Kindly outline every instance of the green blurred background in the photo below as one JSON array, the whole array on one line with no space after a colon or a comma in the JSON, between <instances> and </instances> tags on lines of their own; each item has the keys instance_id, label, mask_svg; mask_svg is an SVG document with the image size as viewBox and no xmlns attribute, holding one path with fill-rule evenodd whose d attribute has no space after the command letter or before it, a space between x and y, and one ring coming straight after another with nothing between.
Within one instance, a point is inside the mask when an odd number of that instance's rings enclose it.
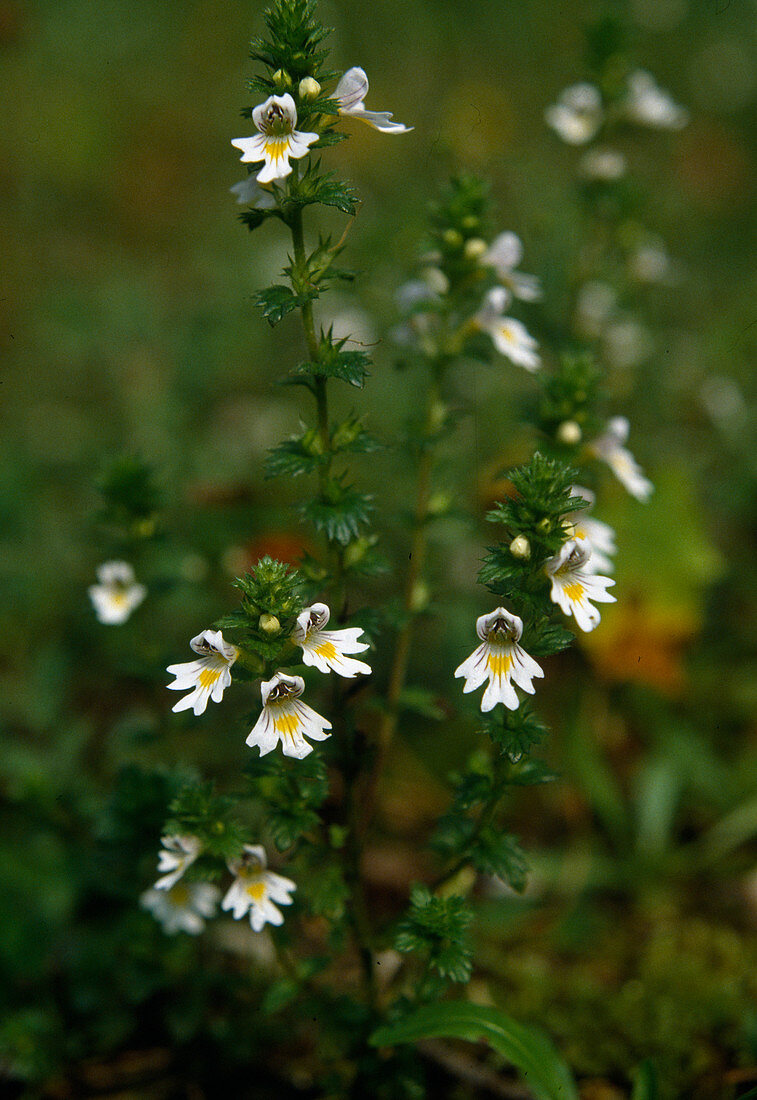
<instances>
[{"instance_id":1,"label":"green blurred background","mask_svg":"<svg viewBox=\"0 0 757 1100\"><path fill-rule=\"evenodd\" d=\"M230 578L261 551L293 553L304 537L288 510L303 486L262 481L265 451L311 415L300 392L274 385L301 353L293 318L271 332L250 299L285 263L286 244L274 223L248 235L228 188L244 176L229 140L246 132L247 41L261 29L262 4L196 0L0 0L0 67L7 96L0 138L1 331L0 576L3 838L0 842L0 957L4 971L0 1063L11 1090L44 1080L48 1095L80 1095L97 1088L76 1066L98 1062L107 1092L123 1051L194 1051L193 1078L201 1083L219 1049L232 1064L256 1057L216 1002L231 969L247 1013L246 977L230 964L210 966L202 990L187 979L202 946L165 940L135 904L149 882L165 805L180 770L196 765L222 779L240 768L233 709L203 724L171 719L162 666L186 654L186 640L235 603ZM618 596L582 653L554 662L567 679L596 673L575 704L555 674L544 695L557 729L547 753L565 778L512 813L537 868L527 898L491 896L480 936L487 994L548 1027L597 1096L622 1096L633 1065L649 1055L658 1061L665 1096L735 1096L757 1078L757 1015L754 1011L757 804L755 543L754 362L757 346L756 193L757 4L749 0L643 0L558 3L553 0L385 0L381 4L321 3L337 69L361 64L372 82L368 107L392 110L414 133L394 138L350 122L351 140L328 152L329 163L354 182L364 202L348 238L348 262L361 272L355 287L324 302L320 315L372 346L375 366L367 391L337 396L337 407L367 412L370 427L389 444L400 438L418 378L396 368L394 293L411 272L423 239L425 203L453 170L472 170L490 177L499 228L518 231L525 243L524 269L542 277L546 302L526 322L544 340L564 319L582 224L573 186L578 155L547 130L542 113L565 85L586 77L584 24L607 14L623 20L633 63L650 70L693 117L680 134L631 134L622 146L645 192L645 222L665 242L679 273L673 285L643 289L636 304L650 331L650 351L633 370L616 365L609 373L611 409L632 419L631 447L658 488L650 505L638 505L609 483L596 511L619 529ZM470 640L471 615L484 611L475 583L494 471L526 457L533 442L517 418L534 387L525 373L501 364L488 370L463 364L454 384L468 412L439 476L475 521L442 524L433 555L435 605L417 652L414 679L442 692ZM155 467L165 497L164 536L138 563L152 596L124 628L100 627L85 595L97 565L114 551L93 521L101 468L122 452L138 453ZM442 781L468 750L459 717L440 726L419 717L398 753L384 805L385 846L375 853L376 891L399 896L418 869L410 853L443 804ZM401 452L390 446L354 472L359 485L376 493L387 553L401 552L410 476ZM133 1095L186 1095L170 1052ZM391 576L368 586L366 600L385 598L397 581Z\"/></svg>"}]
</instances>

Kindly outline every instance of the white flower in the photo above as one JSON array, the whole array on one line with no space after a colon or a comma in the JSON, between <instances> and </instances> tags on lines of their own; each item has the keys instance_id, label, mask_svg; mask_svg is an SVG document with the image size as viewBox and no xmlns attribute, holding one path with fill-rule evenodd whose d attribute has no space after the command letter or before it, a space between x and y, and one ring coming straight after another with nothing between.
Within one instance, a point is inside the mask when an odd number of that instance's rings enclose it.
<instances>
[{"instance_id":1,"label":"white flower","mask_svg":"<svg viewBox=\"0 0 757 1100\"><path fill-rule=\"evenodd\" d=\"M591 552L590 546L575 539L569 539L556 555L545 563L545 569L552 582L550 596L566 615L573 615L579 628L586 633L592 631L600 621L600 611L589 601L606 602L615 602L615 597L607 593L606 589L615 584L615 580L591 573L587 567Z\"/></svg>"},{"instance_id":2,"label":"white flower","mask_svg":"<svg viewBox=\"0 0 757 1100\"><path fill-rule=\"evenodd\" d=\"M487 292L481 309L475 317L478 327L489 334L499 352L515 363L532 372L539 368L541 361L536 351L538 344L521 322L502 314L509 303L511 296L505 287L496 287Z\"/></svg>"},{"instance_id":3,"label":"white flower","mask_svg":"<svg viewBox=\"0 0 757 1100\"><path fill-rule=\"evenodd\" d=\"M600 92L594 85L587 83L579 83L570 86L562 92L556 104L547 108L545 112L546 121L566 143L574 145L585 144L595 136L603 122L603 112Z\"/></svg>"},{"instance_id":4,"label":"white flower","mask_svg":"<svg viewBox=\"0 0 757 1100\"><path fill-rule=\"evenodd\" d=\"M235 878L222 903L223 911L232 910L234 919L240 919L249 912L251 928L259 933L267 922L277 926L282 924L284 918L274 902L281 906L293 903L291 895L296 889L295 882L266 869L267 861L263 846L244 845L243 856L228 863L229 869Z\"/></svg>"},{"instance_id":5,"label":"white flower","mask_svg":"<svg viewBox=\"0 0 757 1100\"><path fill-rule=\"evenodd\" d=\"M477 633L482 643L455 671L455 677L466 677L463 692L468 693L478 688L488 679L488 684L481 702L481 710L485 712L493 709L496 704L501 702L510 710L518 709L519 701L513 682L531 695L535 692L531 679L543 677L543 671L518 643L522 633L523 624L521 619L499 606L493 613L478 618L476 624Z\"/></svg>"},{"instance_id":6,"label":"white flower","mask_svg":"<svg viewBox=\"0 0 757 1100\"><path fill-rule=\"evenodd\" d=\"M187 884L179 884L168 890L152 888L143 893L140 899L140 904L149 911L162 926L165 933L173 935L182 930L195 936L203 931L206 919L213 917L221 893L217 886L204 882L196 882Z\"/></svg>"},{"instance_id":7,"label":"white flower","mask_svg":"<svg viewBox=\"0 0 757 1100\"><path fill-rule=\"evenodd\" d=\"M295 628L291 639L302 648L304 664L313 666L323 673L329 673L332 669L339 675L346 678L352 678L359 674L370 674L371 666L345 655L365 652L369 647L367 643L358 640L364 631L360 628L347 628L328 631L324 629L330 618L330 611L327 605L317 602L298 615Z\"/></svg>"},{"instance_id":8,"label":"white flower","mask_svg":"<svg viewBox=\"0 0 757 1100\"><path fill-rule=\"evenodd\" d=\"M687 111L675 103L669 93L660 88L651 74L642 70L636 70L628 77L628 90L625 106L626 116L638 124L661 129L680 129L686 125L689 117Z\"/></svg>"},{"instance_id":9,"label":"white flower","mask_svg":"<svg viewBox=\"0 0 757 1100\"><path fill-rule=\"evenodd\" d=\"M626 172L626 158L621 152L608 148L596 148L586 152L580 162L579 170L586 179L599 180L606 182L613 182L622 178Z\"/></svg>"},{"instance_id":10,"label":"white flower","mask_svg":"<svg viewBox=\"0 0 757 1100\"><path fill-rule=\"evenodd\" d=\"M632 252L628 261L629 274L638 281L648 283L665 283L671 275L671 262L664 245L661 241L653 239Z\"/></svg>"},{"instance_id":11,"label":"white flower","mask_svg":"<svg viewBox=\"0 0 757 1100\"><path fill-rule=\"evenodd\" d=\"M230 669L238 657L239 651L234 645L225 642L221 631L206 630L190 641L191 648L201 656L199 660L168 666L167 671L177 678L167 687L172 690L193 689L172 708L175 713L191 708L200 716L206 709L209 700L221 702L224 691L231 682Z\"/></svg>"},{"instance_id":12,"label":"white flower","mask_svg":"<svg viewBox=\"0 0 757 1100\"><path fill-rule=\"evenodd\" d=\"M300 158L306 155L311 144L318 140L319 134L296 131L297 112L292 96L287 92L284 96L271 95L264 103L254 107L252 118L260 134L251 137L235 139L230 143L242 151L241 162L256 162L264 160L265 164L255 179L262 184L288 176L291 172L290 158Z\"/></svg>"},{"instance_id":13,"label":"white flower","mask_svg":"<svg viewBox=\"0 0 757 1100\"><path fill-rule=\"evenodd\" d=\"M580 497L588 502L588 508L571 514L567 517L573 527L573 539L584 541L591 547L591 555L584 567L587 572L611 573L615 567L612 557L617 552L614 530L606 523L586 514L592 509L595 502L595 494L587 488L575 485L571 491L573 496Z\"/></svg>"},{"instance_id":14,"label":"white flower","mask_svg":"<svg viewBox=\"0 0 757 1100\"><path fill-rule=\"evenodd\" d=\"M196 836L188 835L186 836L165 836L161 838L163 848L159 853L158 871L162 873L162 877L155 882L155 890L170 890L184 874L187 869L198 857L202 849L202 843Z\"/></svg>"},{"instance_id":15,"label":"white flower","mask_svg":"<svg viewBox=\"0 0 757 1100\"><path fill-rule=\"evenodd\" d=\"M593 338L599 337L604 327L613 313L617 303L617 292L610 284L596 280L591 280L583 284L578 291L576 301L576 321L581 334Z\"/></svg>"},{"instance_id":16,"label":"white flower","mask_svg":"<svg viewBox=\"0 0 757 1100\"><path fill-rule=\"evenodd\" d=\"M515 271L523 256L522 242L516 234L511 232L503 232L496 237L481 257L481 264L494 268L501 283L508 288L514 297L526 301L538 300L541 296L541 287L537 277Z\"/></svg>"},{"instance_id":17,"label":"white flower","mask_svg":"<svg viewBox=\"0 0 757 1100\"><path fill-rule=\"evenodd\" d=\"M369 89L368 77L361 67L353 67L343 74L335 90L333 98L338 102L340 114L359 118L380 131L388 133L397 133L408 132L414 128L392 121L393 115L389 112L377 112L365 110L363 101Z\"/></svg>"},{"instance_id":18,"label":"white flower","mask_svg":"<svg viewBox=\"0 0 757 1100\"><path fill-rule=\"evenodd\" d=\"M611 365L620 370L628 370L637 366L651 355L654 349L654 345L647 329L631 316L621 315L606 326L602 334L602 351Z\"/></svg>"},{"instance_id":19,"label":"white flower","mask_svg":"<svg viewBox=\"0 0 757 1100\"><path fill-rule=\"evenodd\" d=\"M230 190L236 197L237 204L247 205L259 210L267 210L275 208L277 204L275 196L268 190L259 185L254 174L250 174L243 180L232 186Z\"/></svg>"},{"instance_id":20,"label":"white flower","mask_svg":"<svg viewBox=\"0 0 757 1100\"><path fill-rule=\"evenodd\" d=\"M248 746L259 746L261 757L272 751L280 741L283 754L300 760L312 751L313 746L308 743L306 736L319 742L331 736L323 731L332 729L331 724L305 703L300 702L299 697L304 691L304 680L298 676L291 676L277 670L271 680L261 683L262 713L245 741Z\"/></svg>"},{"instance_id":21,"label":"white flower","mask_svg":"<svg viewBox=\"0 0 757 1100\"><path fill-rule=\"evenodd\" d=\"M135 582L134 570L130 564L122 561L113 561L102 564L97 570L99 584L90 586L88 592L98 619L102 623L112 625L120 624L127 620L131 613L144 599L147 593L146 587Z\"/></svg>"},{"instance_id":22,"label":"white flower","mask_svg":"<svg viewBox=\"0 0 757 1100\"><path fill-rule=\"evenodd\" d=\"M654 486L644 475L641 468L631 453L624 445L628 438L630 427L626 417L615 417L610 419L602 436L592 442L591 448L595 455L607 463L615 475L631 495L644 503L654 491Z\"/></svg>"}]
</instances>

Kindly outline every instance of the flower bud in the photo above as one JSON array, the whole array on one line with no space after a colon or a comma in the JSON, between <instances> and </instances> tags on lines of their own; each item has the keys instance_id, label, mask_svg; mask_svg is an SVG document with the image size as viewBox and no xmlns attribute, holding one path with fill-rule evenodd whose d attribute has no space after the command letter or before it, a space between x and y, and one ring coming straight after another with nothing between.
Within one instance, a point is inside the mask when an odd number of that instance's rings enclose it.
<instances>
[{"instance_id":1,"label":"flower bud","mask_svg":"<svg viewBox=\"0 0 757 1100\"><path fill-rule=\"evenodd\" d=\"M531 549L529 541L524 535L518 535L511 542L509 548L513 556L521 560L529 560L531 553Z\"/></svg>"},{"instance_id":2,"label":"flower bud","mask_svg":"<svg viewBox=\"0 0 757 1100\"><path fill-rule=\"evenodd\" d=\"M481 237L474 237L467 240L465 244L464 253L465 257L470 260L478 260L487 252L487 244Z\"/></svg>"},{"instance_id":3,"label":"flower bud","mask_svg":"<svg viewBox=\"0 0 757 1100\"><path fill-rule=\"evenodd\" d=\"M259 619L259 628L265 633L271 635L279 633L281 629L281 625L277 617L268 613L262 613Z\"/></svg>"},{"instance_id":4,"label":"flower bud","mask_svg":"<svg viewBox=\"0 0 757 1100\"><path fill-rule=\"evenodd\" d=\"M449 228L443 232L442 238L445 244L452 248L460 248L463 244L463 237L457 229L453 228Z\"/></svg>"},{"instance_id":5,"label":"flower bud","mask_svg":"<svg viewBox=\"0 0 757 1100\"><path fill-rule=\"evenodd\" d=\"M479 223L479 218L472 214L464 216L461 223L464 229L469 231L478 227Z\"/></svg>"},{"instance_id":6,"label":"flower bud","mask_svg":"<svg viewBox=\"0 0 757 1100\"><path fill-rule=\"evenodd\" d=\"M432 265L425 268L421 271L421 277L432 291L440 296L446 294L449 289L449 281L443 272L437 267Z\"/></svg>"},{"instance_id":7,"label":"flower bud","mask_svg":"<svg viewBox=\"0 0 757 1100\"><path fill-rule=\"evenodd\" d=\"M300 81L298 90L300 99L315 99L321 93L321 86L317 80L310 76L306 76Z\"/></svg>"},{"instance_id":8,"label":"flower bud","mask_svg":"<svg viewBox=\"0 0 757 1100\"><path fill-rule=\"evenodd\" d=\"M277 88L280 90L292 87L293 83L291 78L287 72L282 69L278 69L272 74L272 79Z\"/></svg>"},{"instance_id":9,"label":"flower bud","mask_svg":"<svg viewBox=\"0 0 757 1100\"><path fill-rule=\"evenodd\" d=\"M582 438L582 431L580 425L574 420L568 420L560 424L556 433L556 438L559 443L570 446L578 445Z\"/></svg>"}]
</instances>

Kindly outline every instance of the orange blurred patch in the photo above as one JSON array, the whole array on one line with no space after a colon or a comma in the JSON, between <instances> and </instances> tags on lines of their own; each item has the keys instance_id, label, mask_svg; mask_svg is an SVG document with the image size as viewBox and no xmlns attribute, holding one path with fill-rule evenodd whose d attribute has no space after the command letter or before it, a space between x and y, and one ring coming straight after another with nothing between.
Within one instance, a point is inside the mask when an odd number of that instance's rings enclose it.
<instances>
[{"instance_id":1,"label":"orange blurred patch","mask_svg":"<svg viewBox=\"0 0 757 1100\"><path fill-rule=\"evenodd\" d=\"M244 546L243 552L246 563L245 568L249 569L253 567L257 561L266 556L282 562L297 566L306 554L315 556L315 548L300 535L293 532L283 531L273 531L253 540Z\"/></svg>"},{"instance_id":2,"label":"orange blurred patch","mask_svg":"<svg viewBox=\"0 0 757 1100\"><path fill-rule=\"evenodd\" d=\"M688 684L683 658L687 648L698 633L698 618L694 613L682 608L667 608L645 605L637 601L619 605L603 618L600 628L590 634L582 636L581 640L599 674L607 680L619 682L640 682L652 686L669 695L679 695Z\"/></svg>"}]
</instances>

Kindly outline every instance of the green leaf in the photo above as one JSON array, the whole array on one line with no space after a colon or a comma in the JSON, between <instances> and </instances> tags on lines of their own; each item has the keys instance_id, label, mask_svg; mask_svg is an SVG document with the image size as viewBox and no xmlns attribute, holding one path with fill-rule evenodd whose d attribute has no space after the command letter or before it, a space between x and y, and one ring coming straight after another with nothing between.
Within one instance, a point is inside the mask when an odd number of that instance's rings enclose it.
<instances>
[{"instance_id":1,"label":"green leaf","mask_svg":"<svg viewBox=\"0 0 757 1100\"><path fill-rule=\"evenodd\" d=\"M303 294L296 294L287 286L280 284L276 284L258 292L253 297L253 301L262 309L263 315L272 327L278 324L287 314L318 295L316 290Z\"/></svg>"},{"instance_id":2,"label":"green leaf","mask_svg":"<svg viewBox=\"0 0 757 1100\"><path fill-rule=\"evenodd\" d=\"M438 695L421 687L406 687L401 693L397 703L401 712L411 713L435 721L441 721L445 716L445 711L440 705Z\"/></svg>"},{"instance_id":3,"label":"green leaf","mask_svg":"<svg viewBox=\"0 0 757 1100\"><path fill-rule=\"evenodd\" d=\"M450 1001L423 1006L401 1020L378 1028L369 1039L372 1046L387 1046L435 1038L455 1038L472 1042L484 1041L520 1071L537 1100L578 1100L578 1092L569 1068L547 1036L538 1029L518 1022L496 1008L457 1001Z\"/></svg>"},{"instance_id":4,"label":"green leaf","mask_svg":"<svg viewBox=\"0 0 757 1100\"><path fill-rule=\"evenodd\" d=\"M548 729L538 716L529 702L525 700L516 711L497 711L483 717L483 730L508 758L516 765L524 755L547 735Z\"/></svg>"},{"instance_id":5,"label":"green leaf","mask_svg":"<svg viewBox=\"0 0 757 1100\"><path fill-rule=\"evenodd\" d=\"M296 476L314 472L323 460L323 455L312 452L304 438L300 437L283 441L269 451L264 463L265 478L271 478L279 476Z\"/></svg>"},{"instance_id":6,"label":"green leaf","mask_svg":"<svg viewBox=\"0 0 757 1100\"><path fill-rule=\"evenodd\" d=\"M468 982L472 971L472 954L467 941L466 930L474 916L462 897L454 896L443 898L432 895L425 885L417 884L411 888L411 904L406 916L398 923L395 946L399 952L408 953L416 951L429 953L429 963L443 979L458 982Z\"/></svg>"},{"instance_id":7,"label":"green leaf","mask_svg":"<svg viewBox=\"0 0 757 1100\"><path fill-rule=\"evenodd\" d=\"M526 886L528 865L525 855L516 838L512 835L499 833L491 827L482 831L472 847L470 858L474 867L482 873L496 876L506 882L518 893L522 893Z\"/></svg>"},{"instance_id":8,"label":"green leaf","mask_svg":"<svg viewBox=\"0 0 757 1100\"><path fill-rule=\"evenodd\" d=\"M361 527L367 524L373 506L371 496L345 489L340 499L331 503L319 500L307 502L299 507L303 518L312 522L316 530L325 534L328 540L345 546L361 536Z\"/></svg>"},{"instance_id":9,"label":"green leaf","mask_svg":"<svg viewBox=\"0 0 757 1100\"><path fill-rule=\"evenodd\" d=\"M319 377L339 379L357 388L362 388L369 373L368 368L371 363L370 356L365 352L358 350L342 351L347 338L334 341L331 330L320 335L318 362L305 362L298 367L298 373Z\"/></svg>"}]
</instances>

